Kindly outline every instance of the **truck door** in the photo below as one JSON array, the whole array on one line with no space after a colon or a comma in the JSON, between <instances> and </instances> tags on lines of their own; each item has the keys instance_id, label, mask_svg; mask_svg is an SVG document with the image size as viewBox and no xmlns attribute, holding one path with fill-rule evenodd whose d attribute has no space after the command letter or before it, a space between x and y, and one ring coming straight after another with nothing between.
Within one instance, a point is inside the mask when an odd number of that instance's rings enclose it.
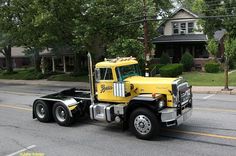
<instances>
[{"instance_id":1,"label":"truck door","mask_svg":"<svg viewBox=\"0 0 236 156\"><path fill-rule=\"evenodd\" d=\"M97 96L99 101L105 101L110 102L114 100L113 89L114 78L113 73L111 68L99 68L97 69L96 70L96 76L97 92Z\"/></svg>"}]
</instances>

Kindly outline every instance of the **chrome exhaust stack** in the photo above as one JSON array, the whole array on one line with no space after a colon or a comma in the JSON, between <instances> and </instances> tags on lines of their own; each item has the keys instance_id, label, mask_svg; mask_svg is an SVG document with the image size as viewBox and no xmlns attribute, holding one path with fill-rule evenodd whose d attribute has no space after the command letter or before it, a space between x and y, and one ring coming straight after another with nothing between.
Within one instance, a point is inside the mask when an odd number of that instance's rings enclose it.
<instances>
[{"instance_id":1,"label":"chrome exhaust stack","mask_svg":"<svg viewBox=\"0 0 236 156\"><path fill-rule=\"evenodd\" d=\"M88 68L89 76L88 74L89 78L90 88L90 93L91 103L93 106L94 102L95 92L94 86L93 71L93 67L91 55L90 53L87 54L88 62Z\"/></svg>"}]
</instances>

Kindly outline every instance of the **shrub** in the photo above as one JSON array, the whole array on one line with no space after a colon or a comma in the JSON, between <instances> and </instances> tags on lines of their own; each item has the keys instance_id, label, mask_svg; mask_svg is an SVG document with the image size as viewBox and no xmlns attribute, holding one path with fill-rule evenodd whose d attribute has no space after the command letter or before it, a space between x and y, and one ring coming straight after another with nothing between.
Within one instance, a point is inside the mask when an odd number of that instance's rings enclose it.
<instances>
[{"instance_id":1,"label":"shrub","mask_svg":"<svg viewBox=\"0 0 236 156\"><path fill-rule=\"evenodd\" d=\"M162 53L161 57L160 58L160 64L164 64L164 65L172 63L171 62L169 55L166 53Z\"/></svg>"},{"instance_id":2,"label":"shrub","mask_svg":"<svg viewBox=\"0 0 236 156\"><path fill-rule=\"evenodd\" d=\"M149 65L149 70L152 71L153 69L157 72L155 74L159 74L159 71L161 67L166 66L164 64L151 64L151 65ZM155 68L155 69L154 69Z\"/></svg>"},{"instance_id":3,"label":"shrub","mask_svg":"<svg viewBox=\"0 0 236 156\"><path fill-rule=\"evenodd\" d=\"M183 65L184 72L185 71L191 71L191 69L193 65L193 57L189 52L185 52L181 59L181 61L180 61Z\"/></svg>"},{"instance_id":4,"label":"shrub","mask_svg":"<svg viewBox=\"0 0 236 156\"><path fill-rule=\"evenodd\" d=\"M210 62L206 63L204 67L205 67L205 71L208 73L218 73L220 70L220 64L212 61L208 61Z\"/></svg>"},{"instance_id":5,"label":"shrub","mask_svg":"<svg viewBox=\"0 0 236 156\"><path fill-rule=\"evenodd\" d=\"M160 75L163 77L175 77L182 74L183 70L183 65L181 64L168 64L170 65L166 65L160 68Z\"/></svg>"}]
</instances>

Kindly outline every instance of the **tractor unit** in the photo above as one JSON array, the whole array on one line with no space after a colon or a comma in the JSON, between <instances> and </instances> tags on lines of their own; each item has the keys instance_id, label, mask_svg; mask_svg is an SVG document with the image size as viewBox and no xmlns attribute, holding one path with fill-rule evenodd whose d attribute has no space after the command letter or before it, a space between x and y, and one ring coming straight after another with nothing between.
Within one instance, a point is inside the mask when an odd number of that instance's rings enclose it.
<instances>
[{"instance_id":1,"label":"tractor unit","mask_svg":"<svg viewBox=\"0 0 236 156\"><path fill-rule=\"evenodd\" d=\"M86 90L74 88L62 91L58 93L52 94L36 99L33 104L33 118L37 118L40 122L48 122L54 119L60 126L68 126L72 124L75 118L88 114L91 120L112 123L122 123L124 128L129 128L135 136L141 139L151 139L159 133L161 126L171 127L172 126L179 125L188 119L192 113L192 95L191 86L182 78L142 77L137 60L132 57L120 57L113 59L106 59L102 62L97 63L94 69L90 53L88 53L88 64L89 76L90 90Z\"/></svg>"}]
</instances>

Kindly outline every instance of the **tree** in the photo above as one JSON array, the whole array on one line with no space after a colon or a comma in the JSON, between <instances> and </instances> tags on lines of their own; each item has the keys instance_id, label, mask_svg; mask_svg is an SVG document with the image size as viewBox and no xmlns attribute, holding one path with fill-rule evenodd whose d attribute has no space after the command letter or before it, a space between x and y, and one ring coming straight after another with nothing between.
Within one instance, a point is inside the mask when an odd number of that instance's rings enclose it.
<instances>
[{"instance_id":1,"label":"tree","mask_svg":"<svg viewBox=\"0 0 236 156\"><path fill-rule=\"evenodd\" d=\"M62 52L64 53L69 51L73 51L73 33L75 13L78 6L75 1L67 0L62 1L58 0L39 1L37 0L14 0L16 8L17 19L19 19L19 23L17 28L19 34L18 37L18 45L23 46L34 56L35 67L36 71L40 71L40 67L39 52L45 49L50 49L57 54L61 52L63 48L67 50ZM54 49L60 49L60 51L52 50Z\"/></svg>"},{"instance_id":2,"label":"tree","mask_svg":"<svg viewBox=\"0 0 236 156\"><path fill-rule=\"evenodd\" d=\"M58 0L7 0L2 0L0 8L0 27L4 34L9 34L12 40L9 45L23 46L34 55L35 65L35 69L39 71L39 50L48 49L66 49L66 51L71 51L75 53L76 64L81 51L88 51L93 52L97 55L102 52L108 47L111 47L117 39L121 39L135 40L139 37L143 37L142 22L131 23L138 20L143 19L143 0L138 1L134 0L129 1L125 0L115 1L117 0L89 0L85 1L79 0L66 0L62 1ZM157 14L164 17L168 12L167 10L171 7L171 2L163 0L147 0L147 16L152 16ZM153 22L148 26L149 34L149 38L151 38L155 31L155 23Z\"/></svg>"},{"instance_id":3,"label":"tree","mask_svg":"<svg viewBox=\"0 0 236 156\"><path fill-rule=\"evenodd\" d=\"M7 72L11 73L12 71L13 73L13 68L11 54L11 40L9 35L8 34L0 33L0 53L1 53L5 56L6 62L6 68Z\"/></svg>"},{"instance_id":4,"label":"tree","mask_svg":"<svg viewBox=\"0 0 236 156\"><path fill-rule=\"evenodd\" d=\"M188 51L186 52L185 52L181 58L181 61L180 61L183 65L184 72L185 71L191 71L192 68L194 63L193 57Z\"/></svg>"},{"instance_id":5,"label":"tree","mask_svg":"<svg viewBox=\"0 0 236 156\"><path fill-rule=\"evenodd\" d=\"M218 42L213 38L208 40L206 48L207 50L214 58L216 60L217 55L218 51Z\"/></svg>"},{"instance_id":6,"label":"tree","mask_svg":"<svg viewBox=\"0 0 236 156\"><path fill-rule=\"evenodd\" d=\"M143 19L143 11L144 7L143 4L143 0L129 0L131 1L123 0L118 1L114 0L98 0L96 1L92 0L88 0L79 7L80 12L77 14L75 22L76 22L76 27L74 32L76 44L80 47L84 46L86 50L97 54L104 52L107 47L110 48L114 45L116 48L119 43L115 44L113 42L119 41L123 41L131 39L133 40L137 40L137 38L143 36L143 22L133 22L138 20ZM171 6L171 2L162 0L161 1L151 0L147 0L147 16L151 16L156 15L160 10L160 15L165 16L165 10ZM148 30L149 32L149 38L151 38L155 32L155 22L149 24ZM122 55L122 52L119 53ZM135 45L139 46L138 44Z\"/></svg>"},{"instance_id":7,"label":"tree","mask_svg":"<svg viewBox=\"0 0 236 156\"><path fill-rule=\"evenodd\" d=\"M13 71L13 67L11 55L11 49L15 44L15 38L16 26L15 24L17 20L15 19L15 15L13 12L13 8L12 1L10 0L1 0L0 3L0 31L1 29L0 36L0 52L5 56L6 62L6 66L7 72L11 73Z\"/></svg>"},{"instance_id":8,"label":"tree","mask_svg":"<svg viewBox=\"0 0 236 156\"><path fill-rule=\"evenodd\" d=\"M110 57L118 57L116 56L123 57L131 56L135 57L140 60L143 60L143 52L144 48L143 44L139 41L134 39L129 39L117 38L119 39L115 40L113 44L109 46L109 48L107 50L107 55Z\"/></svg>"},{"instance_id":9,"label":"tree","mask_svg":"<svg viewBox=\"0 0 236 156\"><path fill-rule=\"evenodd\" d=\"M196 4L195 6L193 2L191 6L197 8L197 10L201 15L206 16L223 16L223 18L207 18L201 19L201 23L203 27L204 32L208 35L209 38L213 38L214 33L218 30L224 28L222 29L226 29L227 33L227 38L224 44L225 44L224 61L225 81L225 85L224 89L226 90L230 89L228 87L228 80L229 60L233 58L233 54L235 54L235 48L236 44L235 40L236 36L236 29L235 25L236 25L235 15L236 9L235 5L235 1L230 0L228 1L223 1L219 0L215 1L209 0L196 0L198 1L198 6L202 7L195 7L197 6ZM212 52L215 51L216 46L214 42L210 41L211 50L208 51Z\"/></svg>"},{"instance_id":10,"label":"tree","mask_svg":"<svg viewBox=\"0 0 236 156\"><path fill-rule=\"evenodd\" d=\"M228 77L229 63L230 59L232 59L236 54L236 39L231 39L227 38L224 43L224 49L225 47L224 55L225 61L224 59L224 64L225 80L225 85L224 90L229 90L228 83Z\"/></svg>"}]
</instances>

